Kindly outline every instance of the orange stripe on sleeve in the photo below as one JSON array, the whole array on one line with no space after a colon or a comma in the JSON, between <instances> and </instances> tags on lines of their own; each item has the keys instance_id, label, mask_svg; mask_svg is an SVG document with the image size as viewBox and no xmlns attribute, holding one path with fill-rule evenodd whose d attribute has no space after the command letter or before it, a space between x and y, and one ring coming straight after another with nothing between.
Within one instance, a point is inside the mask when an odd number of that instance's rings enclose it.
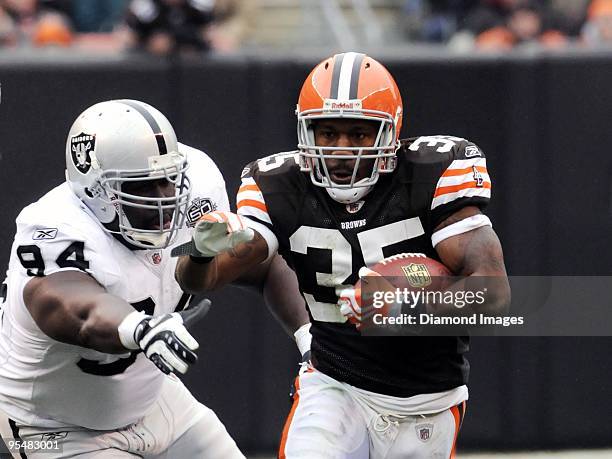
<instances>
[{"instance_id":1,"label":"orange stripe on sleeve","mask_svg":"<svg viewBox=\"0 0 612 459\"><path fill-rule=\"evenodd\" d=\"M477 186L475 181L468 181L470 182L465 182L461 184L443 187L438 187L435 192L434 198L442 195L456 192L461 190L470 188L479 189L491 189L491 183L487 181L483 182L483 186Z\"/></svg>"},{"instance_id":2,"label":"orange stripe on sleeve","mask_svg":"<svg viewBox=\"0 0 612 459\"><path fill-rule=\"evenodd\" d=\"M453 406L450 410L454 418L455 424L455 432L452 449L451 451L450 458L451 459L455 458L456 447L457 439L461 422L459 410L457 406Z\"/></svg>"},{"instance_id":3,"label":"orange stripe on sleeve","mask_svg":"<svg viewBox=\"0 0 612 459\"><path fill-rule=\"evenodd\" d=\"M299 376L295 378L295 388L294 401L288 416L282 432L281 442L279 448L278 459L286 459L285 449L287 440L288 432L291 423L299 402Z\"/></svg>"},{"instance_id":4,"label":"orange stripe on sleeve","mask_svg":"<svg viewBox=\"0 0 612 459\"><path fill-rule=\"evenodd\" d=\"M448 169L443 173L441 177L447 177L463 175L473 172L473 167L466 167L468 168L460 169ZM476 170L479 172L488 174L487 168L483 166L476 166Z\"/></svg>"},{"instance_id":5,"label":"orange stripe on sleeve","mask_svg":"<svg viewBox=\"0 0 612 459\"><path fill-rule=\"evenodd\" d=\"M253 191L260 192L260 191L259 187L255 184L250 184L252 185L243 185L239 188L238 193L245 191Z\"/></svg>"},{"instance_id":6,"label":"orange stripe on sleeve","mask_svg":"<svg viewBox=\"0 0 612 459\"><path fill-rule=\"evenodd\" d=\"M240 200L237 204L237 208L239 209L246 206L254 207L267 213L268 213L267 206L263 203L260 201L249 199L242 199L244 200Z\"/></svg>"}]
</instances>

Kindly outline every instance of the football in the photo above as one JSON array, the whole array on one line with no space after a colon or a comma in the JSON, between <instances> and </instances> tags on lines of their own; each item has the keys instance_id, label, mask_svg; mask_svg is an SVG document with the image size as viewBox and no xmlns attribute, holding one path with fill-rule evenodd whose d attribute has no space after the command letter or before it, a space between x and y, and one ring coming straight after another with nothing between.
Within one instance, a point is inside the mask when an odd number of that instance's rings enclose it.
<instances>
[{"instance_id":1,"label":"football","mask_svg":"<svg viewBox=\"0 0 612 459\"><path fill-rule=\"evenodd\" d=\"M453 280L451 271L441 263L428 257L421 253L400 253L384 259L369 268L362 268L359 273L361 277L355 286L355 299L361 308L362 318L357 328L362 331L375 329L375 316L397 316L401 311L401 304L410 302L407 292L434 291L442 291L452 284Z\"/></svg>"},{"instance_id":2,"label":"football","mask_svg":"<svg viewBox=\"0 0 612 459\"><path fill-rule=\"evenodd\" d=\"M440 262L428 257L421 253L399 253L399 254L391 256L380 261L370 268L372 270L386 277L395 277L406 278L406 282L413 287L421 287L428 283L430 278L452 276L450 270Z\"/></svg>"},{"instance_id":3,"label":"football","mask_svg":"<svg viewBox=\"0 0 612 459\"><path fill-rule=\"evenodd\" d=\"M445 265L421 253L400 253L384 259L379 262L369 269L382 276L391 284L396 288L407 289L442 290L448 286L451 282L452 273Z\"/></svg>"}]
</instances>

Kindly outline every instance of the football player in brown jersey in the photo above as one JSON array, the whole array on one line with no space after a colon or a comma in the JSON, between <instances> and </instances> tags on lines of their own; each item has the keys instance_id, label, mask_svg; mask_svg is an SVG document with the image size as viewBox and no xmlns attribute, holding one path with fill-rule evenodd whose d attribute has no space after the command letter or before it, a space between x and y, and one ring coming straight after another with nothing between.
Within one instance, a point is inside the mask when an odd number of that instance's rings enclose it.
<instances>
[{"instance_id":1,"label":"football player in brown jersey","mask_svg":"<svg viewBox=\"0 0 612 459\"><path fill-rule=\"evenodd\" d=\"M483 150L469 141L455 136L425 136L399 140L403 111L399 88L386 68L367 55L352 52L333 55L315 67L305 81L298 100L298 150L262 158L245 167L237 199L238 214L219 212L206 215L196 227L188 254L177 265L177 279L186 291L198 293L229 283L279 252L298 276L300 290L308 307L312 325L312 361L297 379L293 405L282 434L279 456L318 458L409 458L452 457L468 394L467 383L469 367L464 355L469 346L468 338L451 336L373 337L362 336L355 325L361 318L339 301L341 293L359 279L359 268L374 265L383 258L405 252L419 252L444 263L452 272L463 277L453 288L463 288L467 279L485 276L491 280L486 303L462 310L499 314L508 308L510 294L500 242L483 210L491 198L491 183ZM453 314L458 310L452 304L428 306L427 314Z\"/></svg>"}]
</instances>

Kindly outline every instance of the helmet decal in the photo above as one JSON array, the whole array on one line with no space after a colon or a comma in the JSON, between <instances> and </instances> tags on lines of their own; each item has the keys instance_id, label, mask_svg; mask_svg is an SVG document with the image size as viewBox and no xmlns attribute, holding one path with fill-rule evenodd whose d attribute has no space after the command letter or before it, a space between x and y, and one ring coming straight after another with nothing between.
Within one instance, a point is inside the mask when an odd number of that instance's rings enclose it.
<instances>
[{"instance_id":1,"label":"helmet decal","mask_svg":"<svg viewBox=\"0 0 612 459\"><path fill-rule=\"evenodd\" d=\"M95 149L95 135L86 134L82 132L81 133L70 137L70 145L71 155L73 163L79 172L86 174L91 167L91 154Z\"/></svg>"},{"instance_id":2,"label":"helmet decal","mask_svg":"<svg viewBox=\"0 0 612 459\"><path fill-rule=\"evenodd\" d=\"M336 55L334 59L334 68L331 85L330 95L330 99L344 100L351 99L357 99L357 93L361 66L365 55L360 53L349 52Z\"/></svg>"}]
</instances>

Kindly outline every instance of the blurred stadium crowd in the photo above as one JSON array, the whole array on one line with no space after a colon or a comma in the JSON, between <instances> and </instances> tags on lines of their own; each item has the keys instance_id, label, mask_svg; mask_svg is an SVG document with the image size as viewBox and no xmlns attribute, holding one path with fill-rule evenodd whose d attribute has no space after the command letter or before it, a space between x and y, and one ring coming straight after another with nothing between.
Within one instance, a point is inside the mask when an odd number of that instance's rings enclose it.
<instances>
[{"instance_id":1,"label":"blurred stadium crowd","mask_svg":"<svg viewBox=\"0 0 612 459\"><path fill-rule=\"evenodd\" d=\"M237 0L0 0L0 46L4 48L47 47L70 47L103 52L140 51L161 55L176 53L210 52L229 53L252 47L288 48L298 45L319 45L360 46L366 44L386 44L441 45L458 51L493 50L532 47L542 48L601 47L612 45L612 0Z\"/></svg>"}]
</instances>

